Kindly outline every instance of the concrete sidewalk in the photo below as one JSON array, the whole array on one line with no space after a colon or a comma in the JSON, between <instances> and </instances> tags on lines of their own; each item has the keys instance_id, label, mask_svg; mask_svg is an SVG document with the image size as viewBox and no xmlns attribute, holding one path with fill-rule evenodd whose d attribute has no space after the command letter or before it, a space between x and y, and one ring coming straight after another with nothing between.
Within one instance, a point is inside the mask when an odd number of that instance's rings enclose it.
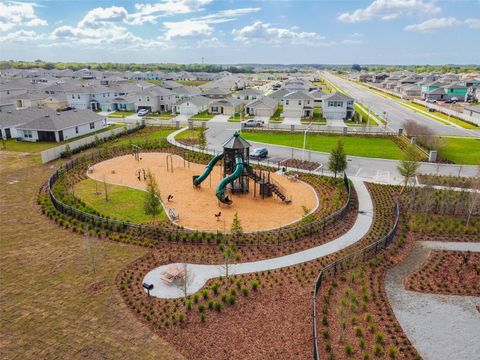
<instances>
[{"instance_id":1,"label":"concrete sidewalk","mask_svg":"<svg viewBox=\"0 0 480 360\"><path fill-rule=\"evenodd\" d=\"M348 232L336 239L322 245L299 252L275 258L251 262L235 264L230 265L229 270L229 274L234 275L271 270L294 265L310 261L339 251L353 244L358 241L367 234L373 220L373 203L367 188L363 182L359 180L351 180L357 193L359 204L359 212L356 220L353 226ZM188 293L192 294L200 290L208 280L226 275L222 265L211 265L187 264L187 268L192 280L188 287ZM160 279L160 274L171 264L167 264L154 269L147 273L143 281L154 285L154 289L149 293L153 296L161 298L178 298L183 296L182 290L174 285L168 284ZM178 264L180 267L184 264Z\"/></svg>"}]
</instances>

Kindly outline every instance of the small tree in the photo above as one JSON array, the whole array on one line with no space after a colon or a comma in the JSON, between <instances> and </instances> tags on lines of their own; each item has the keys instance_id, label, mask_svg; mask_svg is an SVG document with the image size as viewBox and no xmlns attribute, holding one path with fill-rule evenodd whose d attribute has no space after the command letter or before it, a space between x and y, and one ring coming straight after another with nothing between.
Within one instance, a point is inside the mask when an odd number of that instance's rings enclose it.
<instances>
[{"instance_id":1,"label":"small tree","mask_svg":"<svg viewBox=\"0 0 480 360\"><path fill-rule=\"evenodd\" d=\"M469 225L471 218L471 216L475 213L475 209L477 208L480 203L480 174L475 178L473 180L471 186L471 191L468 196L468 205L467 210L468 214L467 217L466 226L470 226Z\"/></svg>"},{"instance_id":2,"label":"small tree","mask_svg":"<svg viewBox=\"0 0 480 360\"><path fill-rule=\"evenodd\" d=\"M158 215L161 211L160 193L158 189L158 186L154 177L150 170L148 170L147 175L147 192L145 196L144 205L144 210L145 214L149 215L153 218Z\"/></svg>"},{"instance_id":3,"label":"small tree","mask_svg":"<svg viewBox=\"0 0 480 360\"><path fill-rule=\"evenodd\" d=\"M222 254L223 262L221 267L222 267L226 278L230 277L229 276L229 272L231 262L236 259L238 260L240 258L240 254L236 252L235 251L236 247L235 243L231 243L231 242L226 241L222 244L220 244L220 249L222 250Z\"/></svg>"},{"instance_id":4,"label":"small tree","mask_svg":"<svg viewBox=\"0 0 480 360\"><path fill-rule=\"evenodd\" d=\"M66 144L65 149L63 153L64 157L71 157L72 153L71 148L69 144Z\"/></svg>"},{"instance_id":5,"label":"small tree","mask_svg":"<svg viewBox=\"0 0 480 360\"><path fill-rule=\"evenodd\" d=\"M331 171L335 173L335 179L338 173L346 170L347 166L346 153L345 155L343 144L341 140L339 140L336 146L332 151L329 158L328 166Z\"/></svg>"},{"instance_id":6,"label":"small tree","mask_svg":"<svg viewBox=\"0 0 480 360\"><path fill-rule=\"evenodd\" d=\"M405 159L400 161L400 163L397 167L397 168L399 172L403 177L404 181L402 191L401 189L401 194L404 192L411 178L416 176L417 171L419 166L418 162L412 158L408 159Z\"/></svg>"},{"instance_id":7,"label":"small tree","mask_svg":"<svg viewBox=\"0 0 480 360\"><path fill-rule=\"evenodd\" d=\"M237 240L239 236L243 233L243 228L242 230L241 222L238 216L238 214L239 213L235 212L232 222L231 227L231 232L234 239Z\"/></svg>"},{"instance_id":8,"label":"small tree","mask_svg":"<svg viewBox=\"0 0 480 360\"><path fill-rule=\"evenodd\" d=\"M194 275L192 271L191 271L186 263L184 263L179 266L182 270L182 275L184 275L180 278L175 282L174 281L175 286L179 288L182 292L184 299L184 304L186 309L187 305L187 301L188 291L193 282L194 278Z\"/></svg>"},{"instance_id":9,"label":"small tree","mask_svg":"<svg viewBox=\"0 0 480 360\"><path fill-rule=\"evenodd\" d=\"M207 146L206 129L202 127L200 130L198 137L198 146L201 151L206 151L204 150L208 147Z\"/></svg>"}]
</instances>

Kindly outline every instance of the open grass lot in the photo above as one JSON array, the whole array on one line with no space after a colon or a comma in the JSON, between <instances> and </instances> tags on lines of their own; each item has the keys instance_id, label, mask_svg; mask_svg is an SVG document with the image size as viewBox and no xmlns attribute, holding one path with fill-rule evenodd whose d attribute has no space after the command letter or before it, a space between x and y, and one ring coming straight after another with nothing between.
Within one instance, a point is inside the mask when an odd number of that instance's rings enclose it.
<instances>
[{"instance_id":1,"label":"open grass lot","mask_svg":"<svg viewBox=\"0 0 480 360\"><path fill-rule=\"evenodd\" d=\"M5 148L1 150L20 152L35 153L43 151L50 148L58 146L64 144L90 136L114 129L124 125L118 124L114 124L98 131L81 136L67 141L61 142L39 142L17 141L14 139L9 139L5 141Z\"/></svg>"},{"instance_id":2,"label":"open grass lot","mask_svg":"<svg viewBox=\"0 0 480 360\"><path fill-rule=\"evenodd\" d=\"M306 148L313 151L330 152L335 146L338 140L343 140L345 151L347 155L356 156L377 158L396 159L403 159L403 152L397 147L393 141L387 138L362 137L344 136L325 135L307 134ZM288 146L298 148L303 148L303 134L299 134L264 132L243 132L242 136L248 140L259 142Z\"/></svg>"},{"instance_id":3,"label":"open grass lot","mask_svg":"<svg viewBox=\"0 0 480 360\"><path fill-rule=\"evenodd\" d=\"M210 114L206 109L205 111L203 111L190 117L190 120L207 121L211 119L215 116L214 114Z\"/></svg>"},{"instance_id":4,"label":"open grass lot","mask_svg":"<svg viewBox=\"0 0 480 360\"><path fill-rule=\"evenodd\" d=\"M75 195L87 204L105 216L108 216L113 219L138 223L147 223L153 220L157 221L166 220L166 215L164 211L158 216L153 219L150 215L144 214L143 207L145 192L143 191L121 186L107 184L108 202L105 199L104 184L91 179L87 179L82 181L75 186Z\"/></svg>"},{"instance_id":5,"label":"open grass lot","mask_svg":"<svg viewBox=\"0 0 480 360\"><path fill-rule=\"evenodd\" d=\"M478 126L475 125L461 120L454 117L448 117L448 115L446 115L440 112L435 111L433 112L429 112L427 107L423 106L423 105L411 102L407 102L406 104L417 109L428 113L428 115L425 115L435 120L447 125L450 125L449 122L453 123L463 128L468 129L478 129ZM437 117L443 120L440 120L434 117Z\"/></svg>"},{"instance_id":6,"label":"open grass lot","mask_svg":"<svg viewBox=\"0 0 480 360\"><path fill-rule=\"evenodd\" d=\"M96 280L100 285L97 291L91 291L90 286L93 282L92 269L88 254L88 239L63 229L39 213L34 203L38 189L52 171L49 165L35 165L30 156L4 151L0 156L0 179L3 185L0 191L0 201L2 205L2 232L0 246L1 255L0 288L1 333L0 359L183 359L174 350L135 318L122 299L114 283L116 274L129 263L145 253L145 249L116 243L94 240L97 261ZM18 180L16 184L6 185L11 180Z\"/></svg>"},{"instance_id":7,"label":"open grass lot","mask_svg":"<svg viewBox=\"0 0 480 360\"><path fill-rule=\"evenodd\" d=\"M195 128L197 129L188 129L184 131L181 132L175 136L175 140L195 139L197 139L199 135L201 129Z\"/></svg>"},{"instance_id":8,"label":"open grass lot","mask_svg":"<svg viewBox=\"0 0 480 360\"><path fill-rule=\"evenodd\" d=\"M452 161L458 164L476 165L480 165L480 139L460 138L448 138L444 137L442 140L442 148L440 152L443 157Z\"/></svg>"},{"instance_id":9,"label":"open grass lot","mask_svg":"<svg viewBox=\"0 0 480 360\"><path fill-rule=\"evenodd\" d=\"M109 118L121 118L133 115L136 112L130 111L116 111L106 116Z\"/></svg>"},{"instance_id":10,"label":"open grass lot","mask_svg":"<svg viewBox=\"0 0 480 360\"><path fill-rule=\"evenodd\" d=\"M144 117L148 118L159 119L161 120L164 119L166 120L171 119L177 116L177 114L169 112L157 112L153 113L149 113Z\"/></svg>"},{"instance_id":11,"label":"open grass lot","mask_svg":"<svg viewBox=\"0 0 480 360\"><path fill-rule=\"evenodd\" d=\"M150 141L157 141L161 139L166 139L169 134L176 130L173 128L150 127L146 127L141 130L126 138L121 138L113 142L112 145L120 146L121 145L136 144L136 145Z\"/></svg>"}]
</instances>

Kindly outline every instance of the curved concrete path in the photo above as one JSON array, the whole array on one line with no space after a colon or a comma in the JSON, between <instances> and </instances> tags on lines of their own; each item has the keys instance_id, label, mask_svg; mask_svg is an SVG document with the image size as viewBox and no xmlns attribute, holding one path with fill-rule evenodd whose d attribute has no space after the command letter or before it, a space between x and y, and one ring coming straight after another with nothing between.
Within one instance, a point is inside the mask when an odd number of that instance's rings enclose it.
<instances>
[{"instance_id":1,"label":"curved concrete path","mask_svg":"<svg viewBox=\"0 0 480 360\"><path fill-rule=\"evenodd\" d=\"M234 264L229 266L229 274L234 275L265 271L286 267L310 261L339 251L353 244L358 241L367 234L373 220L373 204L369 192L362 180L351 180L354 186L358 197L359 207L359 212L356 220L353 226L349 231L338 238L325 244L295 253L275 258L251 262ZM192 294L201 289L208 280L226 275L223 266L216 265L186 264L191 280L188 287L188 293ZM150 295L160 298L176 298L183 297L183 291L174 285L168 284L160 279L160 274L169 264L155 268L147 273L143 281L154 285L154 289L150 291Z\"/></svg>"},{"instance_id":2,"label":"curved concrete path","mask_svg":"<svg viewBox=\"0 0 480 360\"><path fill-rule=\"evenodd\" d=\"M406 260L388 271L385 280L385 286L388 300L397 318L405 333L424 360L467 360L480 359L480 313L475 309L476 304L480 304L480 297L431 294L405 290L404 278L424 264L431 250L451 250L480 252L480 243L440 242L427 241L416 243L412 252Z\"/></svg>"}]
</instances>

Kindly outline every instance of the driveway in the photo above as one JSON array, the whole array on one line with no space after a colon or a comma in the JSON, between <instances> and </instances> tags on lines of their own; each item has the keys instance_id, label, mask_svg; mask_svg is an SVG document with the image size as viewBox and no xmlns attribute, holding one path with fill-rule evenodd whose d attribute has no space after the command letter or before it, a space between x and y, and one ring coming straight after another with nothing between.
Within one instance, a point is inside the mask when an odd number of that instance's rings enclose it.
<instances>
[{"instance_id":1,"label":"driveway","mask_svg":"<svg viewBox=\"0 0 480 360\"><path fill-rule=\"evenodd\" d=\"M231 116L227 115L220 114L213 117L213 118L209 120L209 123L227 123L230 117Z\"/></svg>"},{"instance_id":2,"label":"driveway","mask_svg":"<svg viewBox=\"0 0 480 360\"><path fill-rule=\"evenodd\" d=\"M343 120L335 119L327 119L326 124L327 122L327 126L332 127L337 127L342 128L347 126L344 122Z\"/></svg>"},{"instance_id":3,"label":"driveway","mask_svg":"<svg viewBox=\"0 0 480 360\"><path fill-rule=\"evenodd\" d=\"M189 122L188 121L188 120L192 115L179 114L174 118L172 118L172 122L180 121L178 122L183 123Z\"/></svg>"},{"instance_id":4,"label":"driveway","mask_svg":"<svg viewBox=\"0 0 480 360\"><path fill-rule=\"evenodd\" d=\"M300 117L285 117L283 123L283 124L292 125L301 125L301 121Z\"/></svg>"}]
</instances>

